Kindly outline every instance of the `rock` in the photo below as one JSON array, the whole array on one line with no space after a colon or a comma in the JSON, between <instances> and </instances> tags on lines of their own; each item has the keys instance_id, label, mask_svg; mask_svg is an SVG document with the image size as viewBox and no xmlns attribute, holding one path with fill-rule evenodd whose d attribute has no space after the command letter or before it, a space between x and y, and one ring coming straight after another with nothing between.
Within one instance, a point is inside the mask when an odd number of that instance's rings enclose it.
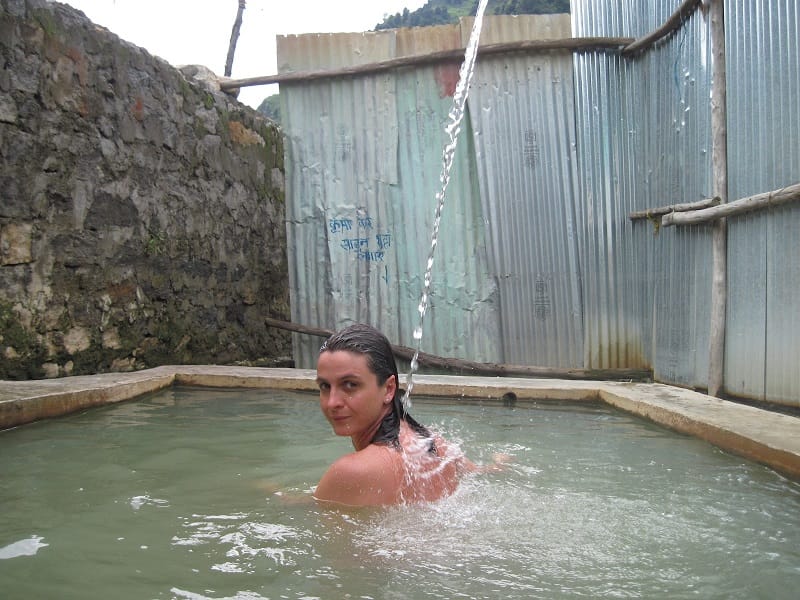
<instances>
[{"instance_id":1,"label":"rock","mask_svg":"<svg viewBox=\"0 0 800 600\"><path fill-rule=\"evenodd\" d=\"M32 252L32 243L31 239L33 227L30 223L10 223L0 227L0 265L15 265L29 263L33 261Z\"/></svg>"}]
</instances>

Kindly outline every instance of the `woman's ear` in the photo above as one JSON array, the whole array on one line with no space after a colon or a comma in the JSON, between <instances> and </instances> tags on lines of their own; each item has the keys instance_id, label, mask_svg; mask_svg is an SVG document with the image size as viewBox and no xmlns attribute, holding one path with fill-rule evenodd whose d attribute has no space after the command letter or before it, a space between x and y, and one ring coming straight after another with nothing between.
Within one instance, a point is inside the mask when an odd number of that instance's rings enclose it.
<instances>
[{"instance_id":1,"label":"woman's ear","mask_svg":"<svg viewBox=\"0 0 800 600\"><path fill-rule=\"evenodd\" d=\"M384 403L388 404L393 400L396 393L397 387L397 375L390 375L386 382L386 389L387 397L384 399Z\"/></svg>"}]
</instances>

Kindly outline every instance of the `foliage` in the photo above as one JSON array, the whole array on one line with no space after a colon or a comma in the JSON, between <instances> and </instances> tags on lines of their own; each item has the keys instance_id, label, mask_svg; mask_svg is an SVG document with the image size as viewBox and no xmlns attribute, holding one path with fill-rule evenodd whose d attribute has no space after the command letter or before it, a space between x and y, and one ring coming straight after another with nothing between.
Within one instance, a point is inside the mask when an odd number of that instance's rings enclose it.
<instances>
[{"instance_id":1,"label":"foliage","mask_svg":"<svg viewBox=\"0 0 800 600\"><path fill-rule=\"evenodd\" d=\"M570 12L570 0L505 0L492 9L492 14L497 15L532 14L545 14L566 13Z\"/></svg>"},{"instance_id":2,"label":"foliage","mask_svg":"<svg viewBox=\"0 0 800 600\"><path fill-rule=\"evenodd\" d=\"M264 99L256 110L266 117L277 123L281 122L279 94L274 94Z\"/></svg>"},{"instance_id":3,"label":"foliage","mask_svg":"<svg viewBox=\"0 0 800 600\"><path fill-rule=\"evenodd\" d=\"M460 17L477 14L478 0L428 0L424 6L414 11L405 10L401 13L385 16L383 22L376 25L375 30L405 27L413 27L437 25L457 22ZM568 13L570 9L570 0L504 0L494 3L500 5L491 7L490 14L499 15Z\"/></svg>"},{"instance_id":4,"label":"foliage","mask_svg":"<svg viewBox=\"0 0 800 600\"><path fill-rule=\"evenodd\" d=\"M47 353L35 332L28 330L20 323L20 319L11 304L0 301L0 358L0 379L9 380L21 380L35 378L40 378L44 375L39 365L46 361Z\"/></svg>"}]
</instances>

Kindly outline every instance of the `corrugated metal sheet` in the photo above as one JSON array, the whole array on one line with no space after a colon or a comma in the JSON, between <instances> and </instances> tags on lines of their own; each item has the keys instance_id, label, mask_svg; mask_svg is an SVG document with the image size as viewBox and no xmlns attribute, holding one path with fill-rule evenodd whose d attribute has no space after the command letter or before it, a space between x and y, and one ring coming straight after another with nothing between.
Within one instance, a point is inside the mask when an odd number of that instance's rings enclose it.
<instances>
[{"instance_id":1,"label":"corrugated metal sheet","mask_svg":"<svg viewBox=\"0 0 800 600\"><path fill-rule=\"evenodd\" d=\"M348 269L340 268L334 259L364 250L367 258L379 250L374 234L392 234L381 198L398 178L396 152L398 135L395 101L396 80L389 74L377 77L350 79L328 79L282 90L287 139L287 240L290 251L290 289L293 321L314 326L339 327L342 323L341 311L346 310L356 318L367 319L388 302L391 290L381 278L381 265L375 260L353 260ZM292 63L282 63L287 70L302 70L335 66L337 61L363 56L361 43L366 36L354 34L335 36L296 36L284 42L294 51L280 53L281 60L291 55ZM367 46L373 53L364 60L381 60L394 54L394 35L384 34L369 37L373 43ZM311 355L316 341L296 335L295 347ZM370 132L369 142L363 132Z\"/></svg>"},{"instance_id":2,"label":"corrugated metal sheet","mask_svg":"<svg viewBox=\"0 0 800 600\"><path fill-rule=\"evenodd\" d=\"M580 54L575 56L576 104L579 156L579 197L584 198L587 224L581 244L586 266L585 304L586 318L586 363L594 367L652 365L658 379L691 386L704 384L707 373L707 307L710 290L702 273L707 272L709 256L705 234L698 228L654 234L652 226L628 221L630 211L701 199L709 193L709 146L707 72L704 35L698 33L700 20L693 16L682 32L637 58L627 60L612 54ZM573 3L573 33L577 36L641 36L662 23L675 8L674 2L607 2L599 0Z\"/></svg>"},{"instance_id":3,"label":"corrugated metal sheet","mask_svg":"<svg viewBox=\"0 0 800 600\"><path fill-rule=\"evenodd\" d=\"M711 264L709 227L701 226L665 231L648 241L642 225L629 226L623 217L626 212L710 196L710 56L707 21L702 13L695 13L680 32L632 62L601 55L576 56L577 117L580 154L581 192L591 199L590 214L600 216L587 226L585 256L598 262L586 272L587 362L594 364L592 352L601 351L599 365L615 362L601 352L606 343L625 340L622 312L633 314L631 303L640 307L642 340L651 326L649 359L659 380L696 387L706 386ZM800 181L800 112L795 109L800 99L798 53L798 9L795 0L726 1L728 95L729 201ZM800 257L798 206L729 219L728 269L729 281L725 383L727 392L762 399L800 403L800 376L797 370L800 309L795 295L800 286L796 257ZM573 35L644 35L659 25L677 8L677 2L573 0ZM613 279L626 272L635 274L638 281Z\"/></svg>"},{"instance_id":4,"label":"corrugated metal sheet","mask_svg":"<svg viewBox=\"0 0 800 600\"><path fill-rule=\"evenodd\" d=\"M423 351L472 359L570 367L652 367L658 380L702 389L707 383L711 262L709 226L661 229L627 219L631 211L697 200L711 195L710 44L705 13L696 11L678 32L632 60L609 53L503 55L479 58L445 209ZM384 329L394 341L411 346L440 169L444 126L458 65L407 68L386 74L281 86L287 134L287 183L293 320L310 325L339 327L352 320L366 320ZM800 18L795 0L726 1L729 129L729 196L731 200L800 181L800 49ZM800 298L800 207L791 206L729 220L729 295L725 389L736 394L800 404ZM465 45L469 22L460 28L442 27L327 37L316 47L313 36L281 41L278 61L287 71L352 64ZM643 36L662 24L678 6L678 0L572 0L574 36ZM482 43L562 36L559 18L487 18ZM381 261L364 261L341 243L377 250L365 229L344 240L339 229L361 217L392 240ZM298 365L312 365L317 344L297 338Z\"/></svg>"},{"instance_id":5,"label":"corrugated metal sheet","mask_svg":"<svg viewBox=\"0 0 800 600\"><path fill-rule=\"evenodd\" d=\"M414 346L412 334L419 320L417 310L430 239L445 138L444 126L452 103L452 90L458 77L458 64L402 70L391 74L328 80L316 83L280 86L288 136L287 207L292 319L298 323L337 329L353 321L369 322L383 330L395 343ZM475 157L467 138L462 138L456 156L437 249L430 306L425 319L424 352L489 361L496 359L496 292L486 264L484 233L475 170ZM384 33L392 42L368 47L380 50L366 58L370 63L396 56L398 45L402 52L460 48L460 29L439 27L426 39L423 30ZM279 63L294 71L306 70L311 64L292 58L319 55L311 37L284 39L279 46ZM318 342L298 335L295 341L295 360L300 367L315 364ZM325 56L347 57L355 35L324 37ZM365 46L360 45L359 57L364 60Z\"/></svg>"},{"instance_id":6,"label":"corrugated metal sheet","mask_svg":"<svg viewBox=\"0 0 800 600\"><path fill-rule=\"evenodd\" d=\"M576 176L575 143L571 52L558 51L536 56L509 54L479 59L469 100L483 207L488 226L490 263L500 291L502 358L505 363L568 367L583 367L582 283L578 246L579 219L573 185ZM488 22L481 42L488 44L521 40L569 37L569 17L562 15L539 19L500 17Z\"/></svg>"},{"instance_id":7,"label":"corrugated metal sheet","mask_svg":"<svg viewBox=\"0 0 800 600\"><path fill-rule=\"evenodd\" d=\"M778 188L800 181L800 90L800 9L796 0L726 1L728 96L729 198L734 199ZM754 398L800 402L800 234L800 206L794 205L729 220L729 295L727 328L725 384L729 392Z\"/></svg>"},{"instance_id":8,"label":"corrugated metal sheet","mask_svg":"<svg viewBox=\"0 0 800 600\"><path fill-rule=\"evenodd\" d=\"M800 276L800 236L797 231L800 226L800 207L794 206L771 211L766 217L768 221L765 250L767 258L766 263L766 342L764 399L800 405L800 351L798 345L800 338L800 308L799 304ZM730 389L736 391L737 380L731 375L726 381Z\"/></svg>"}]
</instances>

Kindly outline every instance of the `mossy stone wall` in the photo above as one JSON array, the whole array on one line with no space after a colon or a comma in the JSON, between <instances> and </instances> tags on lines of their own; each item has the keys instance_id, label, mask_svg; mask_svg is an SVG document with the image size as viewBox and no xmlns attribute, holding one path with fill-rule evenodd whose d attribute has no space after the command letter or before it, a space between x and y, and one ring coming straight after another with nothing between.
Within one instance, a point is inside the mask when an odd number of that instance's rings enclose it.
<instances>
[{"instance_id":1,"label":"mossy stone wall","mask_svg":"<svg viewBox=\"0 0 800 600\"><path fill-rule=\"evenodd\" d=\"M91 22L79 10L42 0L0 0L0 159L0 379L20 379L138 369L171 363L286 364L291 353L289 334L265 327L264 316L289 320L282 136L274 124L209 84L186 74Z\"/></svg>"}]
</instances>

